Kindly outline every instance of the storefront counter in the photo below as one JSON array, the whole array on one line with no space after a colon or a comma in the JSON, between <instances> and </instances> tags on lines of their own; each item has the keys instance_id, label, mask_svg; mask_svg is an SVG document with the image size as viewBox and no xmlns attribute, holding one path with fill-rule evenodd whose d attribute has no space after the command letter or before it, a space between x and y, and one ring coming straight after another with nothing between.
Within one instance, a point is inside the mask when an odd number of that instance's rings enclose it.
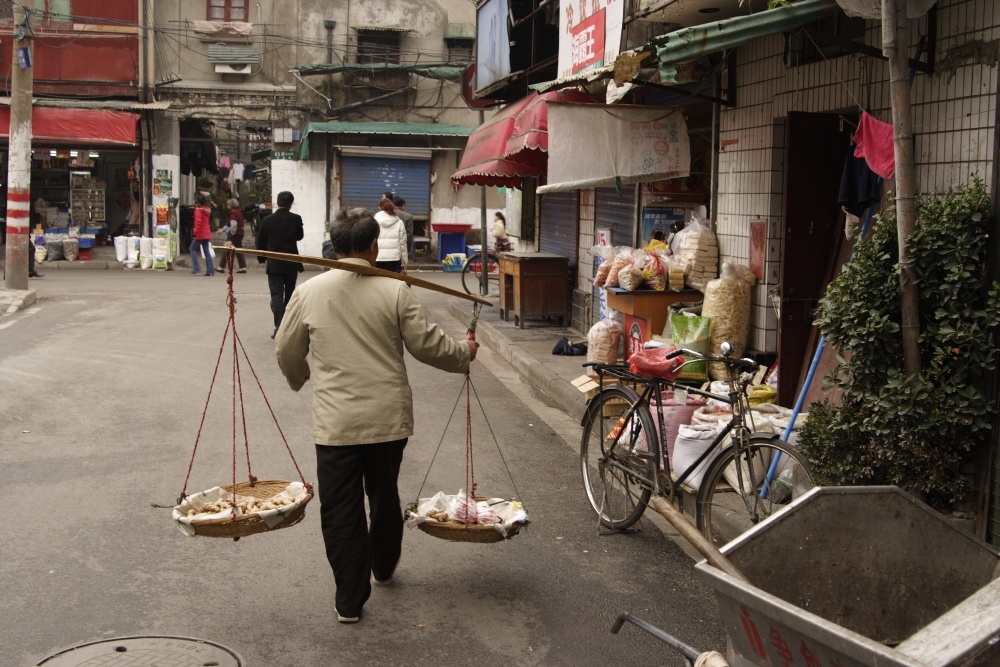
<instances>
[{"instance_id":1,"label":"storefront counter","mask_svg":"<svg viewBox=\"0 0 1000 667\"><path fill-rule=\"evenodd\" d=\"M525 317L558 317L561 325L565 325L570 320L567 306L569 289L568 258L553 254L529 252L507 252L499 254L500 307L502 317L506 322L513 311L515 325L523 329Z\"/></svg>"},{"instance_id":2,"label":"storefront counter","mask_svg":"<svg viewBox=\"0 0 1000 667\"><path fill-rule=\"evenodd\" d=\"M654 335L660 335L665 327L668 309L674 304L688 302L697 302L703 300L703 294L696 290L670 291L643 290L629 291L622 288L609 288L607 295L608 307L621 313L627 317L642 320L641 324L645 329L643 340L648 340ZM630 332L629 321L626 320L626 332Z\"/></svg>"}]
</instances>

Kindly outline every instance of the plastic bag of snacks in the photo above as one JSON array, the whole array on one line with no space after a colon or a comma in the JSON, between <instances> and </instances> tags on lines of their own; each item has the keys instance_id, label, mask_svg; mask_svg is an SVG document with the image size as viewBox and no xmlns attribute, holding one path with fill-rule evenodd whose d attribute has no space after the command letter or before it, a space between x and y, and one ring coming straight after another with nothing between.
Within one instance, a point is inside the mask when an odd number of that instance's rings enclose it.
<instances>
[{"instance_id":1,"label":"plastic bag of snacks","mask_svg":"<svg viewBox=\"0 0 1000 667\"><path fill-rule=\"evenodd\" d=\"M685 283L692 288L703 290L709 281L715 278L718 274L718 242L714 233L711 229L708 221L694 215L684 228L675 235L671 242L671 248L673 255L681 259L685 264Z\"/></svg>"},{"instance_id":2,"label":"plastic bag of snacks","mask_svg":"<svg viewBox=\"0 0 1000 667\"><path fill-rule=\"evenodd\" d=\"M680 258L671 256L668 261L667 267L668 281L669 289L673 291L680 291L684 289L684 285L686 262Z\"/></svg>"},{"instance_id":3,"label":"plastic bag of snacks","mask_svg":"<svg viewBox=\"0 0 1000 667\"><path fill-rule=\"evenodd\" d=\"M605 364L615 364L617 360L622 333L622 328L618 321L608 318L594 324L590 329L588 333L587 361ZM598 373L591 367L587 367L587 374L596 377Z\"/></svg>"},{"instance_id":4,"label":"plastic bag of snacks","mask_svg":"<svg viewBox=\"0 0 1000 667\"><path fill-rule=\"evenodd\" d=\"M647 251L647 258L643 267L642 273L645 283L651 288L658 291L666 291L668 279L669 253L662 250Z\"/></svg>"},{"instance_id":5,"label":"plastic bag of snacks","mask_svg":"<svg viewBox=\"0 0 1000 667\"><path fill-rule=\"evenodd\" d=\"M604 286L607 288L619 287L619 274L622 269L632 264L632 256L633 248L621 247L616 252Z\"/></svg>"},{"instance_id":6,"label":"plastic bag of snacks","mask_svg":"<svg viewBox=\"0 0 1000 667\"><path fill-rule=\"evenodd\" d=\"M594 257L602 257L602 262L597 268L593 282L595 287L603 287L606 280L610 272L614 257L614 248L610 246L594 246L593 251Z\"/></svg>"},{"instance_id":7,"label":"plastic bag of snacks","mask_svg":"<svg viewBox=\"0 0 1000 667\"><path fill-rule=\"evenodd\" d=\"M646 261L647 255L643 250L635 250L630 254L631 262L622 268L618 274L618 280L620 287L629 291L634 291L642 285L643 281L643 276L642 267Z\"/></svg>"},{"instance_id":8,"label":"plastic bag of snacks","mask_svg":"<svg viewBox=\"0 0 1000 667\"><path fill-rule=\"evenodd\" d=\"M713 318L709 354L720 355L722 342L729 342L733 347L733 358L740 358L744 351L749 330L749 320L751 304L751 287L757 279L747 266L728 262L724 262L720 278L709 282L705 288L702 315ZM709 369L712 379L720 380L727 378L725 366L720 363L711 363Z\"/></svg>"}]
</instances>

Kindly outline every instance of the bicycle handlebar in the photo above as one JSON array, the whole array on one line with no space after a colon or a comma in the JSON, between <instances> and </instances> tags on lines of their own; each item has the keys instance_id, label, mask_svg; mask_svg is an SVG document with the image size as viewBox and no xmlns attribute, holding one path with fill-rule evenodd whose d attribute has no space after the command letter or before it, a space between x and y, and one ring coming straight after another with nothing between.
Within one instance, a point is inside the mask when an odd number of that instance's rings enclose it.
<instances>
[{"instance_id":1,"label":"bicycle handlebar","mask_svg":"<svg viewBox=\"0 0 1000 667\"><path fill-rule=\"evenodd\" d=\"M685 348L679 348L666 355L667 360L673 358L682 354L693 359L686 359L686 361L704 361L721 363L735 369L743 370L747 372L754 373L761 367L757 362L749 358L735 359L723 356L707 355Z\"/></svg>"}]
</instances>

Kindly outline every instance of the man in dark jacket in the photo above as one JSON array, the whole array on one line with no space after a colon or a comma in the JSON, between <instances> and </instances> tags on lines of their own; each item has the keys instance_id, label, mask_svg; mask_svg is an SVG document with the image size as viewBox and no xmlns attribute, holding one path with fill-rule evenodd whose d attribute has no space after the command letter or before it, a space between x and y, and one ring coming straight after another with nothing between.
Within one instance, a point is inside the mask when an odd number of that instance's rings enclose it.
<instances>
[{"instance_id":1,"label":"man in dark jacket","mask_svg":"<svg viewBox=\"0 0 1000 667\"><path fill-rule=\"evenodd\" d=\"M263 219L256 240L256 249L285 253L298 254L297 241L303 239L304 231L302 217L289 211L295 198L291 192L283 191L278 194L276 200L277 210ZM267 261L266 270L271 298L270 304L274 319L275 328L270 338L275 338L287 305L295 288L298 273L304 270L302 263L258 257L259 262Z\"/></svg>"}]
</instances>

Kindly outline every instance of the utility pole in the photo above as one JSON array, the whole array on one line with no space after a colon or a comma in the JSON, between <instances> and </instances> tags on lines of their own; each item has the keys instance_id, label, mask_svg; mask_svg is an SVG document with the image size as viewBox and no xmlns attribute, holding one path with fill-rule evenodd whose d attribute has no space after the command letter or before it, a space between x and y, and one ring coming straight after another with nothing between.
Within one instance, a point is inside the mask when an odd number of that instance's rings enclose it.
<instances>
[{"instance_id":1,"label":"utility pole","mask_svg":"<svg viewBox=\"0 0 1000 667\"><path fill-rule=\"evenodd\" d=\"M489 296L489 284L488 273L489 269L488 250L487 209L487 202L486 185L480 187L481 193L481 250L480 254L481 262L481 274L480 278L481 296ZM480 128L484 123L484 112L481 108L479 111L479 122Z\"/></svg>"},{"instance_id":2,"label":"utility pole","mask_svg":"<svg viewBox=\"0 0 1000 667\"><path fill-rule=\"evenodd\" d=\"M888 58L890 78L890 94L894 135L897 233L898 239L901 300L901 314L905 372L910 376L921 372L919 340L920 331L918 290L915 270L905 245L914 230L916 221L915 202L916 191L913 156L913 135L907 48L908 23L906 15L906 0L882 0L882 30L883 54Z\"/></svg>"},{"instance_id":3,"label":"utility pole","mask_svg":"<svg viewBox=\"0 0 1000 667\"><path fill-rule=\"evenodd\" d=\"M14 25L13 64L11 73L10 120L8 170L8 192L6 230L6 261L5 288L15 290L26 290L28 286L28 252L32 251L29 237L31 204L30 199L33 74L33 42L28 26L29 17L34 13L35 0L21 0L19 13L22 20Z\"/></svg>"}]
</instances>

